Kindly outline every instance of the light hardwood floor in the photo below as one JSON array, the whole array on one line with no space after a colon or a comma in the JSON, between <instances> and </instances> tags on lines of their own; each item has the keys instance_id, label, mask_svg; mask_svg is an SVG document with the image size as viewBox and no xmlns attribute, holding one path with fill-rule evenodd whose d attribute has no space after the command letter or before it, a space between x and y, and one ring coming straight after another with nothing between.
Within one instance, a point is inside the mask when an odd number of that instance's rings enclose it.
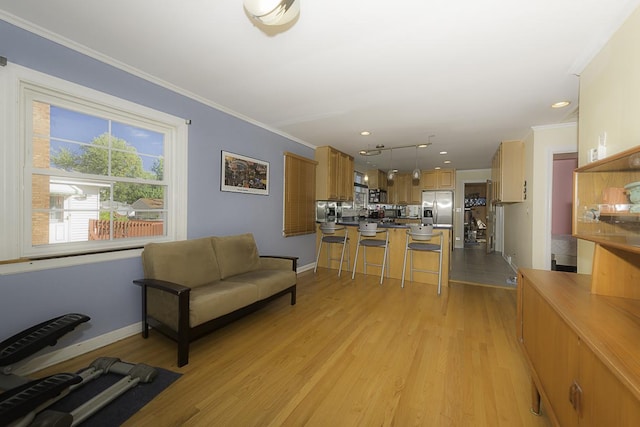
<instances>
[{"instance_id":1,"label":"light hardwood floor","mask_svg":"<svg viewBox=\"0 0 640 427\"><path fill-rule=\"evenodd\" d=\"M312 271L299 274L297 306L290 306L288 297L280 298L261 310L193 343L189 365L176 368L176 345L153 331L146 341L138 335L51 368L45 372L75 371L100 356L113 356L132 363L140 362L180 372L184 375L127 422L126 426L414 426L548 426L547 417L535 417L529 412L530 382L525 363L515 337L516 291L510 289L454 284L437 297L435 286L408 282L402 290L399 280L386 279L381 287L376 276L357 275L353 282L348 273L339 280L335 270L319 269L315 276Z\"/></svg>"}]
</instances>

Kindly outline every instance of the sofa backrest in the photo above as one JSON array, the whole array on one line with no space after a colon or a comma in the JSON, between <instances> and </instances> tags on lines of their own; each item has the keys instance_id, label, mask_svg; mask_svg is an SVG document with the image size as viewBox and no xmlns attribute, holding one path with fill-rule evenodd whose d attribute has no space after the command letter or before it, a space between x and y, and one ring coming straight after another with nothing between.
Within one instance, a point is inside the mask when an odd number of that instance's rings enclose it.
<instances>
[{"instance_id":1,"label":"sofa backrest","mask_svg":"<svg viewBox=\"0 0 640 427\"><path fill-rule=\"evenodd\" d=\"M221 278L225 279L235 275L255 270L259 268L260 262L259 254L255 240L251 233L241 234L241 235L213 237L211 238L220 271Z\"/></svg>"},{"instance_id":2,"label":"sofa backrest","mask_svg":"<svg viewBox=\"0 0 640 427\"><path fill-rule=\"evenodd\" d=\"M142 255L143 265L145 278L169 281L193 288L221 279L220 271L212 244L212 240L208 237L181 241L157 243L150 243L145 246Z\"/></svg>"}]
</instances>

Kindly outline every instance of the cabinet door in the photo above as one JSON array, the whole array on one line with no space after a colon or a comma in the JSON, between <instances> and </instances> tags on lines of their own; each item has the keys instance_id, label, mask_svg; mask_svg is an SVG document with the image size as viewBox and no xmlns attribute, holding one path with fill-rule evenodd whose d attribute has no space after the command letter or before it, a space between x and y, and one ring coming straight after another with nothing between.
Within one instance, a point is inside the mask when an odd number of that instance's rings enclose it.
<instances>
[{"instance_id":1,"label":"cabinet door","mask_svg":"<svg viewBox=\"0 0 640 427\"><path fill-rule=\"evenodd\" d=\"M522 292L522 339L525 351L540 382L540 394L546 395L551 411L561 426L573 426L578 424L578 414L574 409L568 398L571 386L578 376L578 338L559 316L534 288L528 279L524 276Z\"/></svg>"},{"instance_id":2,"label":"cabinet door","mask_svg":"<svg viewBox=\"0 0 640 427\"><path fill-rule=\"evenodd\" d=\"M328 196L329 200L339 200L339 196L340 192L338 175L339 171L340 159L340 154L338 151L331 149L329 155L329 159L328 176L326 177L328 184Z\"/></svg>"},{"instance_id":3,"label":"cabinet door","mask_svg":"<svg viewBox=\"0 0 640 427\"><path fill-rule=\"evenodd\" d=\"M417 181L412 180L411 183L410 199L409 204L421 204L422 202L422 192L423 188L422 185L422 180L415 180Z\"/></svg>"},{"instance_id":4,"label":"cabinet door","mask_svg":"<svg viewBox=\"0 0 640 427\"><path fill-rule=\"evenodd\" d=\"M438 182L437 181L437 170L429 170L427 171L423 171L422 174L421 182L423 189L429 190L433 190L437 189Z\"/></svg>"},{"instance_id":5,"label":"cabinet door","mask_svg":"<svg viewBox=\"0 0 640 427\"><path fill-rule=\"evenodd\" d=\"M581 348L580 359L580 382L583 390L581 402L582 410L580 426L640 426L640 404L637 399L628 388L623 385L617 377L596 357L592 351L583 344Z\"/></svg>"},{"instance_id":6,"label":"cabinet door","mask_svg":"<svg viewBox=\"0 0 640 427\"><path fill-rule=\"evenodd\" d=\"M410 174L404 173L402 174L397 174L395 179L396 193L396 203L405 205L409 203L410 199L411 189L411 178Z\"/></svg>"},{"instance_id":7,"label":"cabinet door","mask_svg":"<svg viewBox=\"0 0 640 427\"><path fill-rule=\"evenodd\" d=\"M437 174L438 180L438 189L455 189L455 170L451 169L440 169Z\"/></svg>"},{"instance_id":8,"label":"cabinet door","mask_svg":"<svg viewBox=\"0 0 640 427\"><path fill-rule=\"evenodd\" d=\"M339 153L339 161L337 179L338 177L338 199L344 201L352 201L353 199L354 166L354 159L350 156L344 153Z\"/></svg>"}]
</instances>

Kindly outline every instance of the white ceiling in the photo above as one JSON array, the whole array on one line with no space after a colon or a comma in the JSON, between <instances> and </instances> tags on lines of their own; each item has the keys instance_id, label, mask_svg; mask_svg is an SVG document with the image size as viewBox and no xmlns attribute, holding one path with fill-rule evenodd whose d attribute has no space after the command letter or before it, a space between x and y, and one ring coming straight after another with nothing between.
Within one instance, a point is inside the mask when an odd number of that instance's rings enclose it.
<instances>
[{"instance_id":1,"label":"white ceiling","mask_svg":"<svg viewBox=\"0 0 640 427\"><path fill-rule=\"evenodd\" d=\"M381 144L391 147L423 143L431 138L432 146L419 153L419 166L423 169L439 166L448 158L455 169L488 168L499 141L524 138L533 126L554 124L576 119L580 71L638 5L640 0L348 0L300 0L300 17L284 30L256 26L245 13L241 0L46 0L0 0L0 18L106 61L311 146L331 145L354 156L360 165L368 160L384 170L390 167L390 154L365 158L357 152ZM393 167L408 171L415 167L415 149L393 150ZM549 104L563 99L573 102L567 109L553 110ZM363 129L373 132L368 138L358 135Z\"/></svg>"}]
</instances>

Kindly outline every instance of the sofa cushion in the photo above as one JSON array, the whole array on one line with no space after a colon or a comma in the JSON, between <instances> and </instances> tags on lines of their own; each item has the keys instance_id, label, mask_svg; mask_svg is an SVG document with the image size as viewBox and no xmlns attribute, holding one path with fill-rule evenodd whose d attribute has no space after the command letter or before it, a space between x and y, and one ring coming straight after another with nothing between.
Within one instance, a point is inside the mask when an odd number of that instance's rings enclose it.
<instances>
[{"instance_id":1,"label":"sofa cushion","mask_svg":"<svg viewBox=\"0 0 640 427\"><path fill-rule=\"evenodd\" d=\"M259 267L260 260L256 244L253 235L249 233L239 235L218 237L211 237L220 272L221 279L226 279L236 275L255 270Z\"/></svg>"},{"instance_id":2,"label":"sofa cushion","mask_svg":"<svg viewBox=\"0 0 640 427\"><path fill-rule=\"evenodd\" d=\"M194 327L213 319L222 316L240 308L250 305L258 300L258 291L257 286L249 283L230 283L223 281L219 281L206 286L202 286L192 290L190 296L190 326Z\"/></svg>"},{"instance_id":3,"label":"sofa cushion","mask_svg":"<svg viewBox=\"0 0 640 427\"><path fill-rule=\"evenodd\" d=\"M145 278L158 279L172 282L193 288L207 284L220 279L220 273L210 238L201 238L181 241L157 243L150 243L145 246L142 255Z\"/></svg>"},{"instance_id":4,"label":"sofa cushion","mask_svg":"<svg viewBox=\"0 0 640 427\"><path fill-rule=\"evenodd\" d=\"M258 299L261 300L275 294L296 284L297 276L295 272L291 270L265 270L261 269L237 275L229 279L228 282L245 283L250 283L257 286L258 292Z\"/></svg>"}]
</instances>

